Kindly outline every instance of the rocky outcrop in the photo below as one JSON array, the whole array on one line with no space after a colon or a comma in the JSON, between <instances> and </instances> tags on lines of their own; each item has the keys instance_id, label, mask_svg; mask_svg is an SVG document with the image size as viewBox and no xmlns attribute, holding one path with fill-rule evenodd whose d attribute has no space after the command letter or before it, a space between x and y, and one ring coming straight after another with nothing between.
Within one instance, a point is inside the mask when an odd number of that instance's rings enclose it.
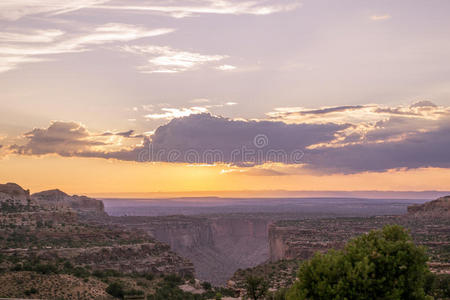
<instances>
[{"instance_id":1,"label":"rocky outcrop","mask_svg":"<svg viewBox=\"0 0 450 300\"><path fill-rule=\"evenodd\" d=\"M24 205L28 205L31 201L30 194L29 190L25 190L21 187L18 185L14 183L8 183L4 184L0 184L0 202L8 202L12 204Z\"/></svg>"},{"instance_id":2,"label":"rocky outcrop","mask_svg":"<svg viewBox=\"0 0 450 300\"><path fill-rule=\"evenodd\" d=\"M104 215L104 206L102 201L91 198L84 196L79 196L75 195L71 196L57 189L40 192L31 195L31 199L33 199L36 203L49 209L72 209L82 214L100 214Z\"/></svg>"},{"instance_id":3,"label":"rocky outcrop","mask_svg":"<svg viewBox=\"0 0 450 300\"><path fill-rule=\"evenodd\" d=\"M429 202L419 205L413 205L408 207L408 215L420 216L443 217L450 217L450 196L445 196Z\"/></svg>"},{"instance_id":4,"label":"rocky outcrop","mask_svg":"<svg viewBox=\"0 0 450 300\"><path fill-rule=\"evenodd\" d=\"M273 224L269 227L269 261L274 262L281 260L289 260L294 259L301 260L310 258L316 252L324 252L332 248L339 248L343 246L346 240L353 236L368 231L374 227L366 228L357 227L352 231L348 231L347 227L338 230L334 229L329 231L321 226L321 220L294 220L292 221L280 221ZM336 221L328 220L331 228Z\"/></svg>"}]
</instances>

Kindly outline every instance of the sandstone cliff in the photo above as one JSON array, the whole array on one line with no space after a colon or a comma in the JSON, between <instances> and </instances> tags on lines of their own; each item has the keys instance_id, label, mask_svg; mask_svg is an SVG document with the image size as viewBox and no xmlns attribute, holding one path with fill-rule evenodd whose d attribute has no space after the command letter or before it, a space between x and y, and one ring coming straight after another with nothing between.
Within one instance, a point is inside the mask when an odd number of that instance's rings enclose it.
<instances>
[{"instance_id":1,"label":"sandstone cliff","mask_svg":"<svg viewBox=\"0 0 450 300\"><path fill-rule=\"evenodd\" d=\"M52 209L66 209L70 208L82 214L104 214L104 206L102 201L94 199L84 196L79 196L75 195L71 196L57 189L53 190L44 191L31 195L31 199L40 205Z\"/></svg>"}]
</instances>

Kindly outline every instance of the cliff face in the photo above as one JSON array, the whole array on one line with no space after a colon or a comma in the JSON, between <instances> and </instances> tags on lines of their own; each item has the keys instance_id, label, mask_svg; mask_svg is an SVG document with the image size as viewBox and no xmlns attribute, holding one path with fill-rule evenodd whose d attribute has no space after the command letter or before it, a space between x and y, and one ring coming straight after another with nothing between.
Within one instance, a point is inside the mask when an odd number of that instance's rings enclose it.
<instances>
[{"instance_id":1,"label":"cliff face","mask_svg":"<svg viewBox=\"0 0 450 300\"><path fill-rule=\"evenodd\" d=\"M267 228L270 221L262 218L252 217L230 216L207 216L203 217L183 216L151 217L117 217L112 219L129 228L144 230L148 232L156 239L170 245L172 250L193 262L198 278L209 281L215 284L224 284L237 269L251 267L266 261L268 257Z\"/></svg>"},{"instance_id":2,"label":"cliff face","mask_svg":"<svg viewBox=\"0 0 450 300\"><path fill-rule=\"evenodd\" d=\"M102 201L94 199L84 196L79 196L75 195L71 196L57 189L40 192L31 195L31 199L40 205L50 209L72 209L76 211L81 214L104 214L104 206Z\"/></svg>"},{"instance_id":3,"label":"cliff face","mask_svg":"<svg viewBox=\"0 0 450 300\"><path fill-rule=\"evenodd\" d=\"M286 260L297 259L301 260L310 258L316 252L325 252L329 249L342 247L347 240L352 236L365 232L372 228L356 228L352 231L348 231L348 228L342 228L342 231L335 228L328 232L326 228L320 228L321 220L299 220L297 221L280 221L273 224L269 228L269 261L274 262L284 259ZM333 221L328 220L332 228L333 226Z\"/></svg>"},{"instance_id":4,"label":"cliff face","mask_svg":"<svg viewBox=\"0 0 450 300\"><path fill-rule=\"evenodd\" d=\"M408 215L423 216L446 217L450 217L450 196L445 196L429 202L419 205L413 205L408 207Z\"/></svg>"}]
</instances>

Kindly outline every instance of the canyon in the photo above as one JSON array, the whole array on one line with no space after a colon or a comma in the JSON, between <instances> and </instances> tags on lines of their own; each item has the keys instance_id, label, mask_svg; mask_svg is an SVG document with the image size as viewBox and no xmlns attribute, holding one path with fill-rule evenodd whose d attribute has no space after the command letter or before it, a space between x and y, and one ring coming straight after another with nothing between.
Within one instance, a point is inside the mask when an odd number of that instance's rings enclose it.
<instances>
[{"instance_id":1,"label":"canyon","mask_svg":"<svg viewBox=\"0 0 450 300\"><path fill-rule=\"evenodd\" d=\"M104 199L106 213L110 214L109 222L133 230L138 229L146 232L156 239L169 245L173 251L193 262L196 275L199 279L211 282L216 285L225 285L235 272L241 269L251 268L270 261L274 262L281 259L305 258L317 250L325 250L340 244L333 242L329 242L323 232L313 232L310 227L303 232L292 230L292 237L288 234L289 229L279 225L284 221L315 220L356 216L364 219L373 215L402 214L406 212L409 205L424 203L424 200L373 199L333 198L252 199L190 198L173 199L129 200ZM336 238L342 242L350 237L368 231L371 227L363 223L362 227L351 230L347 227L341 229L348 232L347 236ZM302 246L303 255L297 255L298 248L293 247L291 243L297 243L300 237L309 242Z\"/></svg>"},{"instance_id":2,"label":"canyon","mask_svg":"<svg viewBox=\"0 0 450 300\"><path fill-rule=\"evenodd\" d=\"M199 279L223 286L238 268L255 266L266 261L269 254L267 239L268 227L272 220L268 218L254 216L232 215L219 215L217 216L177 216L155 217L115 217L111 218L115 224L121 224L130 229L137 229L147 232L156 239L169 245L173 251L190 260L195 266L196 275Z\"/></svg>"},{"instance_id":3,"label":"canyon","mask_svg":"<svg viewBox=\"0 0 450 300\"><path fill-rule=\"evenodd\" d=\"M315 252L325 252L332 248L339 249L350 239L388 224L399 224L409 229L416 244L426 246L430 258L429 265L433 272L441 274L450 273L450 225L449 210L450 196L427 202L423 200L331 198L253 199L190 198L139 200L95 199L84 196L70 195L56 189L32 194L15 183L0 184L0 294L22 298L27 289L20 289L21 277L28 278L37 285L36 280L52 286L67 284L74 287L69 296L60 289L49 289L51 295L42 291L36 295L49 298L60 297L67 299L109 299L105 289L107 285L120 279L131 291L138 289L149 296L163 286L164 278L176 275L187 280L176 279L177 284L187 290L206 294L199 282L207 281L213 284L213 289L233 295L245 294L245 278L250 275L264 276L272 290L276 290L290 286L294 282L299 262L309 259Z\"/></svg>"}]
</instances>

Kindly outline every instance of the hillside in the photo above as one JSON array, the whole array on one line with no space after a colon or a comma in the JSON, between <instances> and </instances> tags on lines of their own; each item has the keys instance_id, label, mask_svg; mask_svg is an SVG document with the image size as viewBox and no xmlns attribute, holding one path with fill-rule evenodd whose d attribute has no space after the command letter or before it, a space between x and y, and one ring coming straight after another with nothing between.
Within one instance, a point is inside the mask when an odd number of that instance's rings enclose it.
<instances>
[{"instance_id":1,"label":"hillside","mask_svg":"<svg viewBox=\"0 0 450 300\"><path fill-rule=\"evenodd\" d=\"M192 279L194 272L192 263L172 252L167 244L157 241L145 233L139 230L128 231L119 226L90 222L83 216L90 215L106 216L101 201L82 196L70 196L58 190L47 191L31 195L17 184L8 183L0 186L0 203L2 207L0 217L0 297L6 297L80 299L89 299L107 297L105 286L115 281L130 282L126 285L131 289L137 288L137 281L147 280L146 288L140 288L145 292L150 292L160 279L171 274ZM20 278L29 278L25 284Z\"/></svg>"},{"instance_id":2,"label":"hillside","mask_svg":"<svg viewBox=\"0 0 450 300\"><path fill-rule=\"evenodd\" d=\"M417 216L420 215L428 216L445 217L450 217L450 196L445 196L429 202L419 205L413 205L408 207L408 214Z\"/></svg>"}]
</instances>

